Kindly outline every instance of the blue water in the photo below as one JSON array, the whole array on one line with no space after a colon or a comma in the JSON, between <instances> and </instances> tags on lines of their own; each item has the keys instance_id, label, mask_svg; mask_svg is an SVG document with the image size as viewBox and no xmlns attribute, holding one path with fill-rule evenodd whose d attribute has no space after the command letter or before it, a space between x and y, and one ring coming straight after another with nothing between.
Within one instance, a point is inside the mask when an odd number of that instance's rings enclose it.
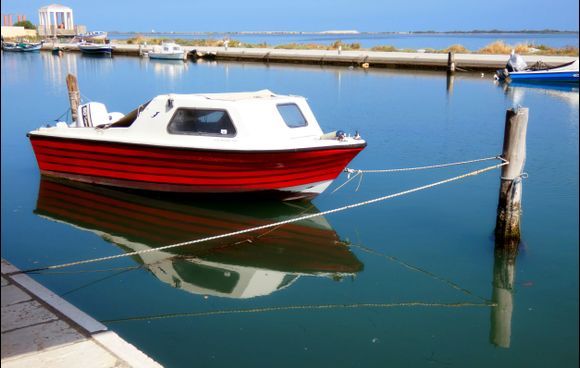
<instances>
[{"instance_id":1,"label":"blue water","mask_svg":"<svg viewBox=\"0 0 580 368\"><path fill-rule=\"evenodd\" d=\"M327 224L302 223L290 238L282 228L254 239L252 243L228 241L184 249L160 258L134 257L32 275L35 279L97 319L167 367L203 366L286 367L306 366L367 367L400 366L516 367L578 367L579 92L577 87L498 86L489 74L459 74L450 82L444 73L245 63L166 63L127 57L99 59L73 54L3 54L1 67L2 257L24 269L110 255L208 236L218 220L223 231L334 208L419 186L493 164L489 162L434 171L365 175L357 192L358 178L332 195L330 191L347 179L342 175L328 191L311 202L315 206L254 202L209 202L198 199L183 199L42 181L26 133L59 117L67 108L65 77L70 72L77 75L83 97L106 103L110 111L127 112L156 94L258 90L268 88L277 93L305 95L324 130L359 131L369 146L348 166L365 169L405 167L493 156L501 152L505 110L517 104L529 108L526 173L523 195L522 242L513 270L513 290L504 285L511 298L512 315L501 325L492 324L494 278L504 264L494 257L493 235L500 173L492 172L376 204L323 217ZM319 235L303 239L315 229L325 229ZM503 328L504 342L493 337ZM64 194L56 200L50 198L61 189ZM167 258L178 254L187 258Z\"/></svg>"},{"instance_id":2,"label":"blue water","mask_svg":"<svg viewBox=\"0 0 580 368\"><path fill-rule=\"evenodd\" d=\"M147 37L162 38L195 39L213 39L220 40L227 38L238 40L243 43L265 43L270 46L292 43L306 44L311 43L329 45L337 41L345 43L358 43L364 48L388 45L401 49L444 49L455 44L461 44L469 50L475 51L493 42L500 40L510 45L514 45L523 43L537 45L544 45L552 47L561 47L570 46L578 48L579 42L578 33L553 34L539 33L520 34L508 33L458 34L349 34L309 34L279 35L273 34L267 35L218 33L197 35L185 35L166 33L157 33L153 34L146 34ZM125 39L135 37L135 34L111 33L110 39Z\"/></svg>"}]
</instances>

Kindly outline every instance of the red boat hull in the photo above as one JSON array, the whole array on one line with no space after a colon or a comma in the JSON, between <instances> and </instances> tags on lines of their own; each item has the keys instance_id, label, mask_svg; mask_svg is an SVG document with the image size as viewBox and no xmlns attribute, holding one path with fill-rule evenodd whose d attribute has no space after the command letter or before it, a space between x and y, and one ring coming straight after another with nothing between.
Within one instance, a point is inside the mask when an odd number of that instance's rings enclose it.
<instances>
[{"instance_id":1,"label":"red boat hull","mask_svg":"<svg viewBox=\"0 0 580 368\"><path fill-rule=\"evenodd\" d=\"M288 191L288 197L297 198L290 188L305 187L304 196L314 196L319 193L307 193L308 185L334 180L346 166L366 145L352 146L272 151L226 151L163 147L138 144L130 144L30 135L30 139L42 174L86 182L128 188L176 192L211 193L234 193L280 191Z\"/></svg>"}]
</instances>

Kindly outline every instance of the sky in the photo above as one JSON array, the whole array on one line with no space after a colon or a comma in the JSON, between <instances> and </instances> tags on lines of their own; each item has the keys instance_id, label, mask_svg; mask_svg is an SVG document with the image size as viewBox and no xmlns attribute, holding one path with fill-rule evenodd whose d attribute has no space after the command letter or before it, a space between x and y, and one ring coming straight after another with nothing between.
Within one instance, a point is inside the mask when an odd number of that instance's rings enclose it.
<instances>
[{"instance_id":1,"label":"sky","mask_svg":"<svg viewBox=\"0 0 580 368\"><path fill-rule=\"evenodd\" d=\"M88 30L148 32L152 30L170 32L294 31L358 30L362 32L444 31L460 30L467 31L476 29L527 30L551 29L579 31L579 0L488 0L484 1L458 0L293 0L289 1L241 0L141 0L137 1L109 0L88 1L84 0L64 0L58 3L73 8L75 24L85 25ZM48 1L20 0L1 0L1 14L23 14L34 24L38 24L38 8L53 3Z\"/></svg>"}]
</instances>

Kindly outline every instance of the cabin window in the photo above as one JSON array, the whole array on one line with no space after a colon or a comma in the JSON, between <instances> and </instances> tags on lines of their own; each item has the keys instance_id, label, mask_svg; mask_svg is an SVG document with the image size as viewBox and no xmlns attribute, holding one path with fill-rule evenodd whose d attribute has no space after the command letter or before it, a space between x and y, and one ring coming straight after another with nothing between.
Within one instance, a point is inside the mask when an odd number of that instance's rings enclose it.
<instances>
[{"instance_id":1,"label":"cabin window","mask_svg":"<svg viewBox=\"0 0 580 368\"><path fill-rule=\"evenodd\" d=\"M236 130L226 110L206 109L193 109L179 108L175 113L171 119L168 126L168 132L172 134L181 134L204 135L214 136L233 137L236 135Z\"/></svg>"},{"instance_id":2,"label":"cabin window","mask_svg":"<svg viewBox=\"0 0 580 368\"><path fill-rule=\"evenodd\" d=\"M307 126L307 122L299 108L296 104L291 103L287 104L281 104L277 105L278 112L279 112L287 126L291 128L294 128Z\"/></svg>"}]
</instances>

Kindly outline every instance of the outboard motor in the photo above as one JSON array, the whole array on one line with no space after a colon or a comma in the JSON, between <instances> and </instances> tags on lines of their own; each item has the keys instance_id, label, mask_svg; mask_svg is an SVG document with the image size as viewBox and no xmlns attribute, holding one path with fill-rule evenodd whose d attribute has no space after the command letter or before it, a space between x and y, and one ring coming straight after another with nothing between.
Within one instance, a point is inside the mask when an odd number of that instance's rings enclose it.
<instances>
[{"instance_id":1,"label":"outboard motor","mask_svg":"<svg viewBox=\"0 0 580 368\"><path fill-rule=\"evenodd\" d=\"M79 106L77 122L76 127L94 127L108 123L108 113L105 105L101 103L95 102L90 102Z\"/></svg>"},{"instance_id":2,"label":"outboard motor","mask_svg":"<svg viewBox=\"0 0 580 368\"><path fill-rule=\"evenodd\" d=\"M79 106L77 122L74 126L77 127L96 127L103 126L107 124L113 123L123 117L124 115L118 112L108 113L105 105L101 103L97 102L90 102Z\"/></svg>"},{"instance_id":3,"label":"outboard motor","mask_svg":"<svg viewBox=\"0 0 580 368\"><path fill-rule=\"evenodd\" d=\"M528 68L527 64L524 59L520 55L516 54L514 50L512 50L511 55L505 68L496 71L495 79L500 80L504 80L509 77L509 73L513 72L517 72L525 70Z\"/></svg>"}]
</instances>

